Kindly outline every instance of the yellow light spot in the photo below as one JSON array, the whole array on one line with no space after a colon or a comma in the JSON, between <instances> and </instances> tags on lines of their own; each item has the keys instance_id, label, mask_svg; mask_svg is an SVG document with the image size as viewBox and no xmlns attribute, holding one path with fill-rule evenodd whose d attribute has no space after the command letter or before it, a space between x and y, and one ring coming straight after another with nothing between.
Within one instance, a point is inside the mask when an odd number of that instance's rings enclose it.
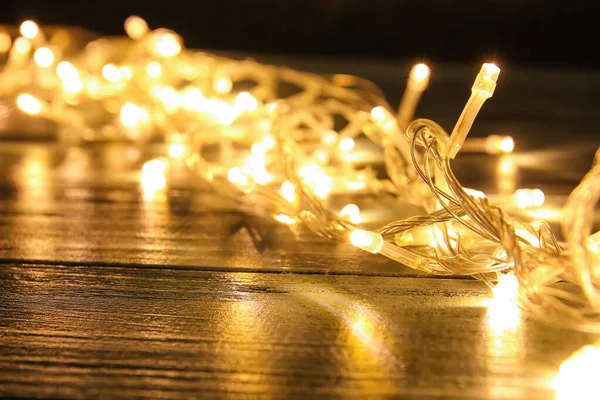
<instances>
[{"instance_id":1,"label":"yellow light spot","mask_svg":"<svg viewBox=\"0 0 600 400\"><path fill-rule=\"evenodd\" d=\"M228 170L228 180L242 190L243 192L248 193L252 190L254 186L254 182L251 177L239 168L235 167Z\"/></svg>"},{"instance_id":2,"label":"yellow light spot","mask_svg":"<svg viewBox=\"0 0 600 400\"><path fill-rule=\"evenodd\" d=\"M519 308L516 303L518 298L519 290L519 283L513 272L499 276L499 281L492 290L494 295L493 299L486 301L488 308L487 314L488 320L488 325L492 332L496 334L500 334L507 331L515 331L520 322L521 313Z\"/></svg>"},{"instance_id":3,"label":"yellow light spot","mask_svg":"<svg viewBox=\"0 0 600 400\"><path fill-rule=\"evenodd\" d=\"M545 196L543 192L539 189L518 189L514 194L514 200L518 208L526 208L539 207L543 205L545 200Z\"/></svg>"},{"instance_id":4,"label":"yellow light spot","mask_svg":"<svg viewBox=\"0 0 600 400\"><path fill-rule=\"evenodd\" d=\"M360 210L358 206L354 204L347 204L347 205L343 207L340 211L339 215L343 218L348 220L351 222L356 224L362 222L363 220L362 216L360 214Z\"/></svg>"},{"instance_id":5,"label":"yellow light spot","mask_svg":"<svg viewBox=\"0 0 600 400\"><path fill-rule=\"evenodd\" d=\"M508 137L505 137L500 141L499 146L500 150L505 153L509 153L513 151L514 149L514 141L511 136L506 136Z\"/></svg>"},{"instance_id":6,"label":"yellow light spot","mask_svg":"<svg viewBox=\"0 0 600 400\"><path fill-rule=\"evenodd\" d=\"M289 181L287 180L282 183L281 188L281 193L285 200L286 199L289 203L294 203L296 199L295 188L293 184Z\"/></svg>"},{"instance_id":7,"label":"yellow light spot","mask_svg":"<svg viewBox=\"0 0 600 400\"><path fill-rule=\"evenodd\" d=\"M107 81L115 83L121 80L122 76L119 68L113 64L106 64L102 69L102 75Z\"/></svg>"},{"instance_id":8,"label":"yellow light spot","mask_svg":"<svg viewBox=\"0 0 600 400\"><path fill-rule=\"evenodd\" d=\"M161 101L165 107L168 111L172 111L176 109L179 103L179 99L176 91L173 87L169 86L155 86L151 89L154 97Z\"/></svg>"},{"instance_id":9,"label":"yellow light spot","mask_svg":"<svg viewBox=\"0 0 600 400\"><path fill-rule=\"evenodd\" d=\"M421 63L414 66L412 72L413 77L419 81L420 81L424 80L428 78L430 73L430 70L428 66L422 63Z\"/></svg>"},{"instance_id":10,"label":"yellow light spot","mask_svg":"<svg viewBox=\"0 0 600 400\"><path fill-rule=\"evenodd\" d=\"M148 113L143 107L139 107L132 103L126 103L121 107L120 114L120 120L122 124L126 127L130 129L136 128L139 124L148 120Z\"/></svg>"},{"instance_id":11,"label":"yellow light spot","mask_svg":"<svg viewBox=\"0 0 600 400\"><path fill-rule=\"evenodd\" d=\"M327 197L331 191L332 185L332 178L326 174L318 165L308 165L303 167L298 170L298 174L302 177L304 183L308 185L313 191L315 195L323 199Z\"/></svg>"},{"instance_id":12,"label":"yellow light spot","mask_svg":"<svg viewBox=\"0 0 600 400\"><path fill-rule=\"evenodd\" d=\"M337 140L337 133L332 131L327 131L322 137L322 139L323 143L328 144L332 144L336 142Z\"/></svg>"},{"instance_id":13,"label":"yellow light spot","mask_svg":"<svg viewBox=\"0 0 600 400\"><path fill-rule=\"evenodd\" d=\"M34 22L30 20L27 20L22 23L20 27L20 34L26 38L31 39L35 38L38 34L39 33L39 29L38 25Z\"/></svg>"},{"instance_id":14,"label":"yellow light spot","mask_svg":"<svg viewBox=\"0 0 600 400\"><path fill-rule=\"evenodd\" d=\"M182 157L185 153L186 152L186 148L185 144L181 143L174 143L169 146L168 153L170 157L174 158L178 158Z\"/></svg>"},{"instance_id":15,"label":"yellow light spot","mask_svg":"<svg viewBox=\"0 0 600 400\"><path fill-rule=\"evenodd\" d=\"M162 67L160 63L156 61L149 62L146 68L147 75L153 78L156 78L160 76L162 72Z\"/></svg>"},{"instance_id":16,"label":"yellow light spot","mask_svg":"<svg viewBox=\"0 0 600 400\"><path fill-rule=\"evenodd\" d=\"M498 284L496 284L492 290L495 298L514 302L517 299L519 291L519 283L516 277L513 273L507 273L509 274L500 275Z\"/></svg>"},{"instance_id":17,"label":"yellow light spot","mask_svg":"<svg viewBox=\"0 0 600 400\"><path fill-rule=\"evenodd\" d=\"M388 117L388 113L386 109L382 106L378 106L374 108L371 111L370 115L373 120L381 123L385 122Z\"/></svg>"},{"instance_id":18,"label":"yellow light spot","mask_svg":"<svg viewBox=\"0 0 600 400\"><path fill-rule=\"evenodd\" d=\"M501 71L499 67L492 63L484 63L482 66L482 71L485 78L492 80L494 83L498 81L497 80Z\"/></svg>"},{"instance_id":19,"label":"yellow light spot","mask_svg":"<svg viewBox=\"0 0 600 400\"><path fill-rule=\"evenodd\" d=\"M274 219L282 223L292 225L290 224L295 224L295 220L287 215L283 214L279 214L275 216Z\"/></svg>"},{"instance_id":20,"label":"yellow light spot","mask_svg":"<svg viewBox=\"0 0 600 400\"><path fill-rule=\"evenodd\" d=\"M41 67L47 67L51 66L54 62L55 57L51 49L45 47L41 47L35 51L34 55L34 59L37 64Z\"/></svg>"},{"instance_id":21,"label":"yellow light spot","mask_svg":"<svg viewBox=\"0 0 600 400\"><path fill-rule=\"evenodd\" d=\"M58 77L62 80L79 79L79 73L77 69L69 62L63 61L58 64L56 70Z\"/></svg>"},{"instance_id":22,"label":"yellow light spot","mask_svg":"<svg viewBox=\"0 0 600 400\"><path fill-rule=\"evenodd\" d=\"M4 53L9 51L10 50L12 45L12 41L10 35L6 32L2 31L1 33L0 31L0 53Z\"/></svg>"},{"instance_id":23,"label":"yellow light spot","mask_svg":"<svg viewBox=\"0 0 600 400\"><path fill-rule=\"evenodd\" d=\"M216 93L221 94L226 94L230 92L232 88L232 82L230 78L228 77L220 77L213 82L213 88Z\"/></svg>"},{"instance_id":24,"label":"yellow light spot","mask_svg":"<svg viewBox=\"0 0 600 400\"><path fill-rule=\"evenodd\" d=\"M154 47L157 54L164 57L171 57L175 56L180 53L181 49L181 45L174 34L167 33L163 35L155 42Z\"/></svg>"},{"instance_id":25,"label":"yellow light spot","mask_svg":"<svg viewBox=\"0 0 600 400\"><path fill-rule=\"evenodd\" d=\"M13 45L16 51L23 54L28 53L31 49L31 44L29 40L25 38L21 37L20 37L15 40Z\"/></svg>"},{"instance_id":26,"label":"yellow light spot","mask_svg":"<svg viewBox=\"0 0 600 400\"><path fill-rule=\"evenodd\" d=\"M382 236L378 233L372 231L368 231L357 229L351 233L349 237L351 244L364 250L368 251L372 253L378 253L383 246L383 240Z\"/></svg>"},{"instance_id":27,"label":"yellow light spot","mask_svg":"<svg viewBox=\"0 0 600 400\"><path fill-rule=\"evenodd\" d=\"M581 400L590 400L598 398L598 373L600 370L600 344L595 345L586 345L581 348L561 364L558 374L554 382L554 387L556 391L556 400L576 399Z\"/></svg>"},{"instance_id":28,"label":"yellow light spot","mask_svg":"<svg viewBox=\"0 0 600 400\"><path fill-rule=\"evenodd\" d=\"M131 16L126 19L124 26L127 34L131 39L137 40L143 37L149 30L149 28L145 20L137 16Z\"/></svg>"},{"instance_id":29,"label":"yellow light spot","mask_svg":"<svg viewBox=\"0 0 600 400\"><path fill-rule=\"evenodd\" d=\"M234 104L235 107L242 111L250 112L255 111L258 107L258 102L250 93L246 92L240 92L236 97Z\"/></svg>"},{"instance_id":30,"label":"yellow light spot","mask_svg":"<svg viewBox=\"0 0 600 400\"><path fill-rule=\"evenodd\" d=\"M42 108L42 103L36 98L28 94L20 94L17 99L17 104L20 109L24 112L33 115L39 114Z\"/></svg>"},{"instance_id":31,"label":"yellow light spot","mask_svg":"<svg viewBox=\"0 0 600 400\"><path fill-rule=\"evenodd\" d=\"M345 138L340 141L339 146L342 151L346 151L347 152L352 151L355 145L355 143L353 139L351 138Z\"/></svg>"},{"instance_id":32,"label":"yellow light spot","mask_svg":"<svg viewBox=\"0 0 600 400\"><path fill-rule=\"evenodd\" d=\"M141 178L141 184L144 192L148 197L153 198L153 194L157 191L164 189L166 186L166 178L165 173L168 167L167 161L160 159L154 159L145 163L142 169Z\"/></svg>"}]
</instances>

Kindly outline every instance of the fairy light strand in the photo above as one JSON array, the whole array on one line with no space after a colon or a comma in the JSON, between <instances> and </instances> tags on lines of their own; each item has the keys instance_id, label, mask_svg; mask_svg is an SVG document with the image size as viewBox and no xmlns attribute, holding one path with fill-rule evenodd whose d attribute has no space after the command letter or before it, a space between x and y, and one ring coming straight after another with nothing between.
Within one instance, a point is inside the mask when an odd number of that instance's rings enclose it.
<instances>
[{"instance_id":1,"label":"fairy light strand","mask_svg":"<svg viewBox=\"0 0 600 400\"><path fill-rule=\"evenodd\" d=\"M568 244L559 244L546 223L527 223L508 213L514 208L537 207L545 200L541 191L523 189L492 203L483 193L462 187L450 165L459 152L512 153L515 142L508 136L492 135L485 139L466 138L483 103L493 95L501 70L494 64L484 63L472 86L471 95L450 135L430 119L413 120L420 97L427 88L432 71L423 63L412 68L399 109L394 111L374 84L357 77L337 74L331 78L247 60L236 60L186 49L180 36L167 29L151 29L143 19L134 15L125 21L126 38L105 38L89 43L76 54L46 36L43 28L29 20L20 25L20 37L10 37L1 29L1 50L8 55L0 76L1 93L26 113L55 121L65 145L75 145L84 140L106 140L105 132L112 132L111 137L143 143L161 135L169 148L165 157L148 162L141 173L144 185L158 190L165 187L169 163L182 161L219 194L244 208L288 225L301 224L321 236L347 243L427 273L442 275L471 275L492 287L510 275L518 305L540 320L589 332L600 333L600 272L597 234L592 235L590 221L600 194L600 157L565 204L563 227ZM390 196L424 208L428 213L369 229L360 226L366 220L357 205L350 204L336 211L329 208L328 197L340 195L365 194L381 197ZM364 136L382 150L388 178L379 179L370 166L353 162ZM206 148L220 148L217 161L205 159Z\"/></svg>"}]
</instances>

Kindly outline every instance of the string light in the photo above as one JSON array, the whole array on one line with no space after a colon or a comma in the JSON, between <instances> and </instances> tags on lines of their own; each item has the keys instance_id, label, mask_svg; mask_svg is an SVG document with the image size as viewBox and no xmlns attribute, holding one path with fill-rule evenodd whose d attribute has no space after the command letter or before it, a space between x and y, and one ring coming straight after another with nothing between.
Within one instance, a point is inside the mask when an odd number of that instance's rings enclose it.
<instances>
[{"instance_id":1,"label":"string light","mask_svg":"<svg viewBox=\"0 0 600 400\"><path fill-rule=\"evenodd\" d=\"M6 65L0 74L5 92L23 112L54 121L61 129L75 136L98 129L98 120L106 121L101 130L115 133L113 137L142 142L163 134L169 156L145 163L140 177L145 194L166 188L169 163L186 164L221 196L282 223L302 225L327 238L342 241L426 273L440 275L468 275L484 281L496 292L507 286L522 310L543 321L589 332L600 333L600 272L597 234L590 236L595 204L600 194L600 154L591 170L568 199L562 213L565 244L558 242L546 223L521 221L510 210L542 206L545 194L538 190L522 189L515 192L516 168L510 156L515 144L510 136L493 135L482 139L466 138L480 109L493 94L501 70L494 64L485 63L476 77L469 98L450 135L439 125L428 119L413 120L419 99L427 88L432 71L424 64L416 64L410 71L404 94L397 113L362 79L341 75L329 78L285 68L261 64L251 60L235 60L186 49L180 36L166 29L151 30L142 18L134 16L124 22L129 41L105 37L70 55L45 42L43 29L32 21L25 21L6 58ZM453 174L451 162L461 150L501 154L498 171L504 196L495 203L480 192L464 188ZM356 205L348 203L338 214L330 209L330 198L340 195L349 196L361 193L384 199L391 197L423 208L427 213L364 230L355 227L366 220ZM387 177L381 178L367 162L360 162L359 152L364 150L363 137L382 150ZM219 148L217 160L204 158L206 148ZM29 79L14 79L17 72ZM11 37L0 36L10 46ZM38 85L37 74L45 76Z\"/></svg>"}]
</instances>

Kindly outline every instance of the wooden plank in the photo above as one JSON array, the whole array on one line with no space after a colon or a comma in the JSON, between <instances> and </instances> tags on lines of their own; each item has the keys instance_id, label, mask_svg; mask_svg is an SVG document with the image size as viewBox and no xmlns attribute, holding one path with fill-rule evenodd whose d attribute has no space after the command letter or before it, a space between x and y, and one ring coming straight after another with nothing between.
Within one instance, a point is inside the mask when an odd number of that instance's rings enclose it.
<instances>
[{"instance_id":1,"label":"wooden plank","mask_svg":"<svg viewBox=\"0 0 600 400\"><path fill-rule=\"evenodd\" d=\"M333 396L337 397L422 396L429 398L550 398L549 380L564 357L592 339L586 335L555 329L526 320L504 330L494 327L494 315L481 303L489 292L480 282L439 279L214 272L147 268L5 265L0 268L0 326L0 392L3 396L70 397L216 397L220 398Z\"/></svg>"}]
</instances>

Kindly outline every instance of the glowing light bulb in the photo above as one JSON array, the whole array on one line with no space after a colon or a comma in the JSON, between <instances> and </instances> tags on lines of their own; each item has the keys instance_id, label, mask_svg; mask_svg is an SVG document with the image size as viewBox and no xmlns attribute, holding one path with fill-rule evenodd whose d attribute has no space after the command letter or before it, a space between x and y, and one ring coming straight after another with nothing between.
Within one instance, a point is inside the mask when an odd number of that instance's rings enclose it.
<instances>
[{"instance_id":1,"label":"glowing light bulb","mask_svg":"<svg viewBox=\"0 0 600 400\"><path fill-rule=\"evenodd\" d=\"M39 114L42 109L42 105L40 101L35 97L28 94L20 94L17 99L17 104L20 109L24 112L31 115L35 115Z\"/></svg>"},{"instance_id":2,"label":"glowing light bulb","mask_svg":"<svg viewBox=\"0 0 600 400\"><path fill-rule=\"evenodd\" d=\"M340 141L339 146L342 151L346 151L347 152L352 151L355 145L355 143L353 139L351 138L345 138Z\"/></svg>"},{"instance_id":3,"label":"glowing light bulb","mask_svg":"<svg viewBox=\"0 0 600 400\"><path fill-rule=\"evenodd\" d=\"M383 238L378 232L368 231L357 229L351 233L349 237L351 244L364 250L372 253L376 253L380 252L383 246Z\"/></svg>"},{"instance_id":4,"label":"glowing light bulb","mask_svg":"<svg viewBox=\"0 0 600 400\"><path fill-rule=\"evenodd\" d=\"M151 194L157 191L164 189L166 185L166 178L165 173L168 167L168 163L164 160L160 159L154 159L146 162L142 168L141 179L142 187L145 193L149 194L148 197L152 198Z\"/></svg>"},{"instance_id":5,"label":"glowing light bulb","mask_svg":"<svg viewBox=\"0 0 600 400\"><path fill-rule=\"evenodd\" d=\"M543 192L539 189L518 189L513 195L515 203L519 208L526 208L539 207L543 205L545 200L545 196Z\"/></svg>"},{"instance_id":6,"label":"glowing light bulb","mask_svg":"<svg viewBox=\"0 0 600 400\"><path fill-rule=\"evenodd\" d=\"M239 168L235 167L228 170L228 180L242 190L243 192L248 193L254 188L254 182L251 177Z\"/></svg>"},{"instance_id":7,"label":"glowing light bulb","mask_svg":"<svg viewBox=\"0 0 600 400\"><path fill-rule=\"evenodd\" d=\"M131 16L126 19L124 26L126 33L131 39L137 40L143 37L150 30L145 20L137 16Z\"/></svg>"},{"instance_id":8,"label":"glowing light bulb","mask_svg":"<svg viewBox=\"0 0 600 400\"><path fill-rule=\"evenodd\" d=\"M121 75L125 80L129 80L131 79L133 75L130 67L121 67L119 69Z\"/></svg>"},{"instance_id":9,"label":"glowing light bulb","mask_svg":"<svg viewBox=\"0 0 600 400\"><path fill-rule=\"evenodd\" d=\"M500 143L499 146L500 150L505 153L509 153L513 151L514 149L514 141L511 136L506 136L508 137L503 138Z\"/></svg>"},{"instance_id":10,"label":"glowing light bulb","mask_svg":"<svg viewBox=\"0 0 600 400\"><path fill-rule=\"evenodd\" d=\"M18 53L24 54L29 52L31 49L31 44L29 40L23 37L20 37L15 40L13 45L15 49Z\"/></svg>"},{"instance_id":11,"label":"glowing light bulb","mask_svg":"<svg viewBox=\"0 0 600 400\"><path fill-rule=\"evenodd\" d=\"M186 152L186 148L185 144L181 143L174 143L169 146L168 153L170 157L174 158L178 158L182 157L185 153Z\"/></svg>"},{"instance_id":12,"label":"glowing light bulb","mask_svg":"<svg viewBox=\"0 0 600 400\"><path fill-rule=\"evenodd\" d=\"M373 120L381 123L385 122L386 119L388 114L385 108L381 106L376 106L378 107L375 107L371 110L370 115Z\"/></svg>"},{"instance_id":13,"label":"glowing light bulb","mask_svg":"<svg viewBox=\"0 0 600 400\"><path fill-rule=\"evenodd\" d=\"M230 92L232 88L232 82L230 78L228 77L220 77L213 82L213 88L216 93L221 94L226 94Z\"/></svg>"},{"instance_id":14,"label":"glowing light bulb","mask_svg":"<svg viewBox=\"0 0 600 400\"><path fill-rule=\"evenodd\" d=\"M598 373L600 370L600 343L595 345L587 345L582 347L561 364L558 374L553 383L556 391L556 400L578 399L579 400L590 400L598 398Z\"/></svg>"},{"instance_id":15,"label":"glowing light bulb","mask_svg":"<svg viewBox=\"0 0 600 400\"><path fill-rule=\"evenodd\" d=\"M420 63L416 65L415 65L412 70L412 76L418 81L423 81L429 78L430 73L430 69L429 68L426 64Z\"/></svg>"},{"instance_id":16,"label":"glowing light bulb","mask_svg":"<svg viewBox=\"0 0 600 400\"><path fill-rule=\"evenodd\" d=\"M61 62L57 65L56 72L58 76L61 80L73 79L74 78L79 78L79 73L77 69L69 62L65 61Z\"/></svg>"},{"instance_id":17,"label":"glowing light bulb","mask_svg":"<svg viewBox=\"0 0 600 400\"><path fill-rule=\"evenodd\" d=\"M289 181L287 180L282 183L281 188L281 193L285 200L286 199L289 203L294 203L296 199L295 188L293 184Z\"/></svg>"},{"instance_id":18,"label":"glowing light bulb","mask_svg":"<svg viewBox=\"0 0 600 400\"><path fill-rule=\"evenodd\" d=\"M333 131L327 131L322 137L322 139L323 143L328 144L332 144L336 142L337 140L337 133Z\"/></svg>"},{"instance_id":19,"label":"glowing light bulb","mask_svg":"<svg viewBox=\"0 0 600 400\"><path fill-rule=\"evenodd\" d=\"M120 81L122 79L122 75L120 69L116 66L113 64L106 64L102 69L102 75L107 81L115 83Z\"/></svg>"},{"instance_id":20,"label":"glowing light bulb","mask_svg":"<svg viewBox=\"0 0 600 400\"><path fill-rule=\"evenodd\" d=\"M22 36L26 38L31 39L35 38L38 34L39 33L39 29L38 25L34 22L30 20L28 20L23 22L20 26L20 32Z\"/></svg>"},{"instance_id":21,"label":"glowing light bulb","mask_svg":"<svg viewBox=\"0 0 600 400\"><path fill-rule=\"evenodd\" d=\"M242 111L250 112L255 111L258 107L258 102L250 93L246 92L240 92L236 97L234 103L235 107Z\"/></svg>"},{"instance_id":22,"label":"glowing light bulb","mask_svg":"<svg viewBox=\"0 0 600 400\"><path fill-rule=\"evenodd\" d=\"M363 220L362 216L360 214L360 208L355 204L350 203L352 204L348 204L341 209L339 214L341 218L344 218L355 224L362 222Z\"/></svg>"},{"instance_id":23,"label":"glowing light bulb","mask_svg":"<svg viewBox=\"0 0 600 400\"><path fill-rule=\"evenodd\" d=\"M12 46L12 42L11 37L7 32L1 31L0 34L0 53L4 53L9 51L10 50Z\"/></svg>"},{"instance_id":24,"label":"glowing light bulb","mask_svg":"<svg viewBox=\"0 0 600 400\"><path fill-rule=\"evenodd\" d=\"M35 51L34 55L34 59L37 64L41 67L47 67L51 66L54 62L55 58L54 54L51 49L45 47L41 47Z\"/></svg>"},{"instance_id":25,"label":"glowing light bulb","mask_svg":"<svg viewBox=\"0 0 600 400\"><path fill-rule=\"evenodd\" d=\"M120 120L122 124L126 127L130 129L135 129L141 123L147 121L149 116L147 111L143 108L136 105L132 103L126 103L121 107L120 114Z\"/></svg>"},{"instance_id":26,"label":"glowing light bulb","mask_svg":"<svg viewBox=\"0 0 600 400\"><path fill-rule=\"evenodd\" d=\"M154 48L155 52L159 55L165 57L171 57L175 56L180 53L181 49L181 45L175 35L170 33L163 34L155 43Z\"/></svg>"},{"instance_id":27,"label":"glowing light bulb","mask_svg":"<svg viewBox=\"0 0 600 400\"><path fill-rule=\"evenodd\" d=\"M492 290L495 298L502 300L506 300L514 302L518 298L519 288L519 283L516 277L513 273L507 273L499 276L498 284L495 285Z\"/></svg>"},{"instance_id":28,"label":"glowing light bulb","mask_svg":"<svg viewBox=\"0 0 600 400\"><path fill-rule=\"evenodd\" d=\"M156 61L153 61L147 64L146 71L149 77L155 78L159 77L162 73L162 67L160 63Z\"/></svg>"},{"instance_id":29,"label":"glowing light bulb","mask_svg":"<svg viewBox=\"0 0 600 400\"><path fill-rule=\"evenodd\" d=\"M273 218L279 222L290 225L295 224L296 221L294 219L287 215L283 214L278 214Z\"/></svg>"}]
</instances>

